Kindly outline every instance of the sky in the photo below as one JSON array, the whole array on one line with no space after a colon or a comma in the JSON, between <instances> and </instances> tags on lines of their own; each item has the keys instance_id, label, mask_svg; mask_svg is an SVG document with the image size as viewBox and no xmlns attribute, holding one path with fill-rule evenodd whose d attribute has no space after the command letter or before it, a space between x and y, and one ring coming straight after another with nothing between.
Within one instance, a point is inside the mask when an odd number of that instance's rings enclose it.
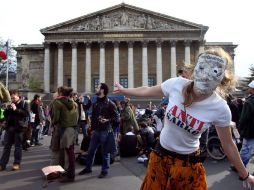
<instances>
[{"instance_id":1,"label":"sky","mask_svg":"<svg viewBox=\"0 0 254 190\"><path fill-rule=\"evenodd\" d=\"M0 5L1 9L0 24L0 37L4 40L11 39L14 45L19 45L23 43L28 44L41 44L44 40L44 36L40 33L40 29L82 16L119 4L124 3L177 18L203 25L210 27L205 36L206 42L233 42L233 44L238 45L235 52L235 74L240 77L245 77L250 75L249 69L252 64L254 65L254 26L252 18L254 18L254 12L252 0L177 0L90 0L21 0L3 0Z\"/></svg>"}]
</instances>

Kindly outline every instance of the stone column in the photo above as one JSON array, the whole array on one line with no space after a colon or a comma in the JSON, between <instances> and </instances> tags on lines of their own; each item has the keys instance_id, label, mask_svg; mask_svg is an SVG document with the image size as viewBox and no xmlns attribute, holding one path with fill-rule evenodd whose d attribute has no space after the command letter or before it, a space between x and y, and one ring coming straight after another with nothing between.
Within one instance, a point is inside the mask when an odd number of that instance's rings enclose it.
<instances>
[{"instance_id":1,"label":"stone column","mask_svg":"<svg viewBox=\"0 0 254 190\"><path fill-rule=\"evenodd\" d=\"M50 91L50 44L46 42L44 42L44 92L49 93Z\"/></svg>"},{"instance_id":2,"label":"stone column","mask_svg":"<svg viewBox=\"0 0 254 190\"><path fill-rule=\"evenodd\" d=\"M157 41L156 43L157 47L156 54L156 80L157 84L161 84L162 82L162 51L161 46L162 42L161 41Z\"/></svg>"},{"instance_id":3,"label":"stone column","mask_svg":"<svg viewBox=\"0 0 254 190\"><path fill-rule=\"evenodd\" d=\"M58 65L57 80L57 87L63 86L63 44L64 43L60 42L56 45L58 45Z\"/></svg>"},{"instance_id":4,"label":"stone column","mask_svg":"<svg viewBox=\"0 0 254 190\"><path fill-rule=\"evenodd\" d=\"M205 48L204 49L205 42L206 41L203 40L199 41L199 54L203 53Z\"/></svg>"},{"instance_id":5,"label":"stone column","mask_svg":"<svg viewBox=\"0 0 254 190\"><path fill-rule=\"evenodd\" d=\"M190 58L190 47L191 41L190 40L186 40L185 42L184 40L185 48L185 59L184 64L190 64L191 63Z\"/></svg>"},{"instance_id":6,"label":"stone column","mask_svg":"<svg viewBox=\"0 0 254 190\"><path fill-rule=\"evenodd\" d=\"M120 82L119 75L119 57L120 59L119 54L119 43L120 42L116 41L114 43L114 72L113 70L114 76L114 81L113 79L114 83L112 84L115 84L115 82Z\"/></svg>"},{"instance_id":7,"label":"stone column","mask_svg":"<svg viewBox=\"0 0 254 190\"><path fill-rule=\"evenodd\" d=\"M100 83L104 83L105 81L105 44L104 42L100 42L100 60L99 64L100 62L99 67L99 81Z\"/></svg>"},{"instance_id":8,"label":"stone column","mask_svg":"<svg viewBox=\"0 0 254 190\"><path fill-rule=\"evenodd\" d=\"M88 42L86 42L86 55L85 66L86 64L85 73L85 93L91 93L91 44Z\"/></svg>"},{"instance_id":9,"label":"stone column","mask_svg":"<svg viewBox=\"0 0 254 190\"><path fill-rule=\"evenodd\" d=\"M134 86L134 68L133 63L134 65L133 60L133 41L129 41L128 44L128 88L133 88Z\"/></svg>"},{"instance_id":10,"label":"stone column","mask_svg":"<svg viewBox=\"0 0 254 190\"><path fill-rule=\"evenodd\" d=\"M71 73L71 87L72 87L74 92L77 92L77 43L75 42L73 42L71 43L72 47L72 58Z\"/></svg>"},{"instance_id":11,"label":"stone column","mask_svg":"<svg viewBox=\"0 0 254 190\"><path fill-rule=\"evenodd\" d=\"M174 41L170 41L171 47L171 76L169 77L173 78L171 77L176 77L176 41L172 40Z\"/></svg>"},{"instance_id":12,"label":"stone column","mask_svg":"<svg viewBox=\"0 0 254 190\"><path fill-rule=\"evenodd\" d=\"M142 46L143 46L142 49L142 85L144 86L148 86L148 64L147 49L147 43L148 45L147 41L143 41Z\"/></svg>"}]
</instances>

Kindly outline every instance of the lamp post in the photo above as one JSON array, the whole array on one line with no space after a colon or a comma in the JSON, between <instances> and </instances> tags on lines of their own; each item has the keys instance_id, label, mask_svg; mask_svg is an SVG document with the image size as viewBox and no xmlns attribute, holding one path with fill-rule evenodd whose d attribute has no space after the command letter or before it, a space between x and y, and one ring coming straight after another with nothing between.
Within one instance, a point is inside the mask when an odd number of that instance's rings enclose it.
<instances>
[{"instance_id":1,"label":"lamp post","mask_svg":"<svg viewBox=\"0 0 254 190\"><path fill-rule=\"evenodd\" d=\"M9 40L7 40L6 45L6 55L7 59L5 60L7 60L6 65L6 87L8 90L8 79L9 65L8 55L9 47Z\"/></svg>"}]
</instances>

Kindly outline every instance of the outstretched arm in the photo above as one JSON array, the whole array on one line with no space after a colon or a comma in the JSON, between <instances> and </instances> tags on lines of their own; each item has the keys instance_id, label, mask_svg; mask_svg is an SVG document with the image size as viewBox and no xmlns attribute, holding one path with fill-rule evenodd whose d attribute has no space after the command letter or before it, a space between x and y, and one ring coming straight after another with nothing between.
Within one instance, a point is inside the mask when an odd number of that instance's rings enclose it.
<instances>
[{"instance_id":1,"label":"outstretched arm","mask_svg":"<svg viewBox=\"0 0 254 190\"><path fill-rule=\"evenodd\" d=\"M131 96L147 97L151 97L151 96L155 97L160 96L164 96L160 85L158 85L150 87L145 86L134 88L125 88L121 85L118 83L115 84L116 89L112 92L115 94L121 94Z\"/></svg>"}]
</instances>

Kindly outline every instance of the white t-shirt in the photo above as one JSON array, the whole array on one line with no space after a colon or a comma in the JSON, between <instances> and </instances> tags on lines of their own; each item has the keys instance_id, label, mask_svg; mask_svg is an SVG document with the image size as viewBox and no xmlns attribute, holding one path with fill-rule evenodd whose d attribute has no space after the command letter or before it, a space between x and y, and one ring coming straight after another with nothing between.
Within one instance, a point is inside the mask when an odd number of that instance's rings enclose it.
<instances>
[{"instance_id":1,"label":"white t-shirt","mask_svg":"<svg viewBox=\"0 0 254 190\"><path fill-rule=\"evenodd\" d=\"M184 86L191 82L190 80L180 77L169 79L161 84L161 88L165 96L169 98L169 102L165 114L164 123L164 127L161 132L160 137L160 142L162 147L169 150L182 154L189 154L197 150L199 146L199 139L203 131L212 125L220 127L225 127L229 126L231 119L231 113L226 101L221 98L218 94L214 93L209 97L204 100L198 102L194 102L188 107L184 108L183 104L184 100L182 94L182 90Z\"/></svg>"}]
</instances>

